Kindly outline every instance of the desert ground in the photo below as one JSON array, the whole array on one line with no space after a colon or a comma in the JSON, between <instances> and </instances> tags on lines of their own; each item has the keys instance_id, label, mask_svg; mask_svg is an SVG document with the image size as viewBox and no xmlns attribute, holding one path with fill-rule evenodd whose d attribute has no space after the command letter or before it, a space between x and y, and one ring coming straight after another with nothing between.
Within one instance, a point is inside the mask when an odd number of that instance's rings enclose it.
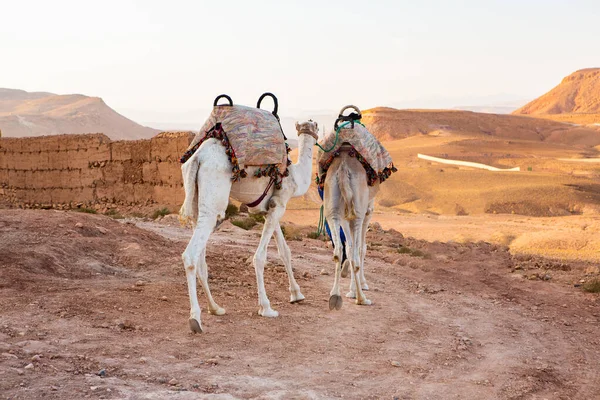
<instances>
[{"instance_id":1,"label":"desert ground","mask_svg":"<svg viewBox=\"0 0 600 400\"><path fill-rule=\"evenodd\" d=\"M598 237L600 218L583 216L537 218L512 215L442 216L379 211L369 232L366 271L373 306L357 306L348 298L339 312L328 310L328 298L333 279L332 249L326 241L308 238L318 219L318 210L287 211L285 229L292 252L295 275L307 300L299 304L288 304L287 278L273 242L269 248L269 261L265 274L267 293L281 317L273 319L258 317L255 273L249 261L258 243L261 224L245 231L226 220L211 237L207 254L211 288L217 302L228 311L223 317L207 314L204 294L200 293L204 333L193 335L188 329L189 300L180 256L192 231L179 225L174 214L160 219L113 219L103 215L47 210L0 210L0 396L4 399L198 399L591 399L600 398L599 294L584 291L583 286L598 275L598 253L570 251L566 257L544 254L544 238L582 235L591 241ZM519 252L519 241L528 243L529 252ZM564 241L565 249L580 243Z\"/></svg>"}]
</instances>

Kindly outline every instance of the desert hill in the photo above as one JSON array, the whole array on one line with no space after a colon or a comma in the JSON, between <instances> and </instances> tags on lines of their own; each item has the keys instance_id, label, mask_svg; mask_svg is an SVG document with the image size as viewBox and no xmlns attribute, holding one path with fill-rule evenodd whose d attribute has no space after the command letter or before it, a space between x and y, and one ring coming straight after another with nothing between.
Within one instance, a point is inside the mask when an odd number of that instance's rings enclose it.
<instances>
[{"instance_id":1,"label":"desert hill","mask_svg":"<svg viewBox=\"0 0 600 400\"><path fill-rule=\"evenodd\" d=\"M529 115L561 121L584 124L596 123L600 122L600 68L590 68L579 70L564 78L560 84L545 94L513 112L514 115Z\"/></svg>"},{"instance_id":2,"label":"desert hill","mask_svg":"<svg viewBox=\"0 0 600 400\"><path fill-rule=\"evenodd\" d=\"M514 115L479 113L467 111L449 110L400 110L391 108L379 107L363 111L363 122L368 129L382 141L389 141L419 135L445 136L458 135L528 140L538 142L562 143L571 145L590 146L600 145L600 127L579 127L555 121Z\"/></svg>"},{"instance_id":3,"label":"desert hill","mask_svg":"<svg viewBox=\"0 0 600 400\"><path fill-rule=\"evenodd\" d=\"M101 98L76 94L70 95L59 95L42 92L29 92L18 90L0 88L0 128L3 137L15 137L38 136L55 134L88 133L103 133L115 140L149 138L160 131L142 126L121 115L108 106Z\"/></svg>"},{"instance_id":4,"label":"desert hill","mask_svg":"<svg viewBox=\"0 0 600 400\"><path fill-rule=\"evenodd\" d=\"M594 214L600 212L600 188L598 184L600 159L600 126L576 126L560 122L523 116L486 114L463 111L439 110L399 110L388 108L376 108L363 111L363 121L368 129L379 138L390 153L399 171L382 185L376 201L378 207L393 209L403 213L462 214L511 213L535 216L551 216L584 213ZM493 172L465 167L446 165L417 158L418 153L448 159L481 163L505 169L519 167L521 172ZM321 204L315 188L311 188L305 196L291 201L288 208L315 208Z\"/></svg>"}]
</instances>

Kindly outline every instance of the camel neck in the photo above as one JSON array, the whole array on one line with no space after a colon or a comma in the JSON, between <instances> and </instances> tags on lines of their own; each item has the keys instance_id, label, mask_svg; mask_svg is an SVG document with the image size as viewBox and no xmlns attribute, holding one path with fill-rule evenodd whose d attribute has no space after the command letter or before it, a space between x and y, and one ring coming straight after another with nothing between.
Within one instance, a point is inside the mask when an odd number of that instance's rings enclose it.
<instances>
[{"instance_id":1,"label":"camel neck","mask_svg":"<svg viewBox=\"0 0 600 400\"><path fill-rule=\"evenodd\" d=\"M316 141L313 137L307 134L299 135L298 159L294 165L294 173L297 186L294 196L300 196L307 192L310 185L312 176L312 169L313 147Z\"/></svg>"}]
</instances>

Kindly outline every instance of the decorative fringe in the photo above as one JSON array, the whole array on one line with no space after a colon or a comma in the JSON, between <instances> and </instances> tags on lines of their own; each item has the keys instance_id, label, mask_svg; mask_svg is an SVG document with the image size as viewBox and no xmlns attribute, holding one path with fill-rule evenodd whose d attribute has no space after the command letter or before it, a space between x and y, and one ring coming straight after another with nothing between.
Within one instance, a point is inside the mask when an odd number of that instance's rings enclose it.
<instances>
[{"instance_id":1,"label":"decorative fringe","mask_svg":"<svg viewBox=\"0 0 600 400\"><path fill-rule=\"evenodd\" d=\"M391 162L387 167L377 173L359 152L351 145L351 149L347 154L351 157L355 157L362 165L367 175L368 186L373 186L378 181L382 183L390 177L392 173L397 172L397 168ZM320 176L317 174L315 181L318 187L322 190L324 187L327 171L336 157L339 157L340 153L339 150L332 153L325 161L320 163L320 167L324 171Z\"/></svg>"}]
</instances>

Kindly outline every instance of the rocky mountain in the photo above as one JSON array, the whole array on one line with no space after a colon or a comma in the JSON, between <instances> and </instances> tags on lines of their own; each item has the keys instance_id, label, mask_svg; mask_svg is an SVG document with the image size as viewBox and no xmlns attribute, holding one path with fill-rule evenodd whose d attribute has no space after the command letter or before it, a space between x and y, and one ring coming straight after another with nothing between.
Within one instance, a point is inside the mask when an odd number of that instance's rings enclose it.
<instances>
[{"instance_id":1,"label":"rocky mountain","mask_svg":"<svg viewBox=\"0 0 600 400\"><path fill-rule=\"evenodd\" d=\"M3 137L19 137L61 134L104 133L113 140L136 139L148 138L154 136L158 130L140 125L118 113L108 106L101 98L84 96L79 94L63 95L41 92L28 92L20 90L0 88L0 130Z\"/></svg>"},{"instance_id":2,"label":"rocky mountain","mask_svg":"<svg viewBox=\"0 0 600 400\"><path fill-rule=\"evenodd\" d=\"M516 115L529 115L537 117L546 118L562 121L583 124L600 123L600 68L589 68L579 70L564 78L561 83L545 94L513 112Z\"/></svg>"}]
</instances>

